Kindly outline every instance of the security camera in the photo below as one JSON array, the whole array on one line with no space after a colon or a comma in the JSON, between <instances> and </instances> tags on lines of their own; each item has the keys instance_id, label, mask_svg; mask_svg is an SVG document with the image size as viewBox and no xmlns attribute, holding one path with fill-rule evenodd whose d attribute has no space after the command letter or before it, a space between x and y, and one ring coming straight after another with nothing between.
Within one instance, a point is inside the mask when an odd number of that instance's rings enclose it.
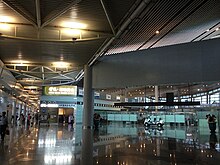
<instances>
[{"instance_id":1,"label":"security camera","mask_svg":"<svg viewBox=\"0 0 220 165\"><path fill-rule=\"evenodd\" d=\"M76 41L78 39L76 38L72 38L72 41Z\"/></svg>"}]
</instances>

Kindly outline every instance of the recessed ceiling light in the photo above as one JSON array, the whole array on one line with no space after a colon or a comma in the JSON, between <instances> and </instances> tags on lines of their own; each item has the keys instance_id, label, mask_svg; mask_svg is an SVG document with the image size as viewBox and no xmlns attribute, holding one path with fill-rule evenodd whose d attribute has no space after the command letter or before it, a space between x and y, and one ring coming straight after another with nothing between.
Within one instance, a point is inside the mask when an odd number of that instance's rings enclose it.
<instances>
[{"instance_id":1,"label":"recessed ceiling light","mask_svg":"<svg viewBox=\"0 0 220 165\"><path fill-rule=\"evenodd\" d=\"M216 28L216 31L220 30L219 29L219 28L220 27Z\"/></svg>"},{"instance_id":2,"label":"recessed ceiling light","mask_svg":"<svg viewBox=\"0 0 220 165\"><path fill-rule=\"evenodd\" d=\"M211 29L207 29L206 32L209 32L210 30Z\"/></svg>"},{"instance_id":3,"label":"recessed ceiling light","mask_svg":"<svg viewBox=\"0 0 220 165\"><path fill-rule=\"evenodd\" d=\"M156 33L157 34L161 33L157 30Z\"/></svg>"},{"instance_id":4,"label":"recessed ceiling light","mask_svg":"<svg viewBox=\"0 0 220 165\"><path fill-rule=\"evenodd\" d=\"M64 59L63 55L60 56L60 61L63 61Z\"/></svg>"},{"instance_id":5,"label":"recessed ceiling light","mask_svg":"<svg viewBox=\"0 0 220 165\"><path fill-rule=\"evenodd\" d=\"M21 59L22 57L22 53L20 51L18 54L18 58Z\"/></svg>"}]
</instances>

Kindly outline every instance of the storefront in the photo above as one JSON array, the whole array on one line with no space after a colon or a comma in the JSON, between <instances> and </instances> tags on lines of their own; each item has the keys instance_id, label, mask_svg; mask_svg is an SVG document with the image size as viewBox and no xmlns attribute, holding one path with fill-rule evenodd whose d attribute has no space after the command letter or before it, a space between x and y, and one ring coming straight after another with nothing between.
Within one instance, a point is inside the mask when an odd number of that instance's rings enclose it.
<instances>
[{"instance_id":1,"label":"storefront","mask_svg":"<svg viewBox=\"0 0 220 165\"><path fill-rule=\"evenodd\" d=\"M75 86L46 86L44 87L43 88L43 93L40 99L40 106L39 119L40 123L45 123L45 124L49 123L52 124L65 123L74 124L77 113L77 87Z\"/></svg>"}]
</instances>

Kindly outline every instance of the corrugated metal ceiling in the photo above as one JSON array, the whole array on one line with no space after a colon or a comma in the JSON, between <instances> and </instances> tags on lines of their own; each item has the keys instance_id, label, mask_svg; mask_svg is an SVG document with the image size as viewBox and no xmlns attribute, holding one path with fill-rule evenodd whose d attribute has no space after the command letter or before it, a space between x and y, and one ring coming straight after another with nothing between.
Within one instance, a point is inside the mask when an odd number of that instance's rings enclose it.
<instances>
[{"instance_id":1,"label":"corrugated metal ceiling","mask_svg":"<svg viewBox=\"0 0 220 165\"><path fill-rule=\"evenodd\" d=\"M129 51L133 51L141 49L146 49L152 47L156 47L187 42L189 42L219 21L220 16L219 12L220 8L220 3L216 0L193 0L183 1L179 0L175 1L166 1L159 0L154 2L154 4L150 8L148 7L135 19L133 19L129 27L120 37L120 39L114 41L113 46L109 49L108 54L112 54ZM154 33L158 30L160 33L158 34ZM209 39L210 37L205 38Z\"/></svg>"}]
</instances>

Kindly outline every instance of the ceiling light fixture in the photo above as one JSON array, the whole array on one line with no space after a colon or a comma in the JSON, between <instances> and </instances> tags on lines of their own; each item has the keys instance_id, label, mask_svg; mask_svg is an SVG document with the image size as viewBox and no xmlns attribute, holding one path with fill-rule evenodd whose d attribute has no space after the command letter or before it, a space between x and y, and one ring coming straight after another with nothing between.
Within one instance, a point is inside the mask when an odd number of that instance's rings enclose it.
<instances>
[{"instance_id":1,"label":"ceiling light fixture","mask_svg":"<svg viewBox=\"0 0 220 165\"><path fill-rule=\"evenodd\" d=\"M58 62L53 62L52 65L57 68L68 68L70 65L71 64L66 62L60 61Z\"/></svg>"},{"instance_id":2,"label":"ceiling light fixture","mask_svg":"<svg viewBox=\"0 0 220 165\"><path fill-rule=\"evenodd\" d=\"M157 34L161 33L157 30L156 33Z\"/></svg>"},{"instance_id":3,"label":"ceiling light fixture","mask_svg":"<svg viewBox=\"0 0 220 165\"><path fill-rule=\"evenodd\" d=\"M64 22L60 25L67 28L78 29L84 29L88 26L86 24L75 22Z\"/></svg>"},{"instance_id":4,"label":"ceiling light fixture","mask_svg":"<svg viewBox=\"0 0 220 165\"><path fill-rule=\"evenodd\" d=\"M72 41L76 41L78 39L73 37L72 40Z\"/></svg>"},{"instance_id":5,"label":"ceiling light fixture","mask_svg":"<svg viewBox=\"0 0 220 165\"><path fill-rule=\"evenodd\" d=\"M7 24L4 23L0 23L0 29L5 30L10 30L11 26Z\"/></svg>"},{"instance_id":6,"label":"ceiling light fixture","mask_svg":"<svg viewBox=\"0 0 220 165\"><path fill-rule=\"evenodd\" d=\"M14 60L12 61L11 62L11 63L17 65L21 65L25 64L30 63L29 61L21 60Z\"/></svg>"},{"instance_id":7,"label":"ceiling light fixture","mask_svg":"<svg viewBox=\"0 0 220 165\"><path fill-rule=\"evenodd\" d=\"M7 23L14 22L14 19L12 17L6 16L0 16L0 22Z\"/></svg>"},{"instance_id":8,"label":"ceiling light fixture","mask_svg":"<svg viewBox=\"0 0 220 165\"><path fill-rule=\"evenodd\" d=\"M80 35L81 33L81 31L76 29L63 29L62 32L66 34L73 35Z\"/></svg>"},{"instance_id":9,"label":"ceiling light fixture","mask_svg":"<svg viewBox=\"0 0 220 165\"><path fill-rule=\"evenodd\" d=\"M38 89L40 87L34 86L24 86L24 89Z\"/></svg>"}]
</instances>

